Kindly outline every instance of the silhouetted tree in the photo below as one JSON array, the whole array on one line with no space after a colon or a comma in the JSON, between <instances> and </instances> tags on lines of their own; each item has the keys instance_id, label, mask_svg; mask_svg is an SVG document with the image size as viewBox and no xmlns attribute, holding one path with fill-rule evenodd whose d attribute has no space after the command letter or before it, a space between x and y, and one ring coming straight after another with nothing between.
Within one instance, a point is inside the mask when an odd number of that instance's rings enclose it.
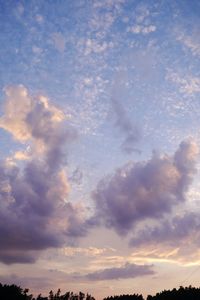
<instances>
[{"instance_id":1,"label":"silhouetted tree","mask_svg":"<svg viewBox=\"0 0 200 300\"><path fill-rule=\"evenodd\" d=\"M48 300L48 297L43 297L41 296L43 295L39 294L36 299L37 300Z\"/></svg>"},{"instance_id":2,"label":"silhouetted tree","mask_svg":"<svg viewBox=\"0 0 200 300\"><path fill-rule=\"evenodd\" d=\"M10 285L2 285L0 282L0 300L94 300L96 299L87 293L86 295L80 291L78 294L71 292L67 292L62 295L59 288L55 294L51 289L48 297L44 297L40 294L35 298L30 294L28 294L29 290L27 289L22 289L21 287L14 284ZM200 288L195 288L191 286L185 287L180 286L179 289L165 290L159 293L154 296L148 294L147 300L200 300ZM144 300L143 295L133 294L128 295L118 295L107 297L102 300Z\"/></svg>"},{"instance_id":3,"label":"silhouetted tree","mask_svg":"<svg viewBox=\"0 0 200 300\"><path fill-rule=\"evenodd\" d=\"M148 295L147 300L199 300L200 298L200 288L195 288L191 286L185 288L181 286L180 287L178 290L174 288L173 290L165 290L159 293L158 293L154 296Z\"/></svg>"},{"instance_id":4,"label":"silhouetted tree","mask_svg":"<svg viewBox=\"0 0 200 300\"><path fill-rule=\"evenodd\" d=\"M75 294L72 292L66 292L65 294L61 295L61 291L59 288L55 294L52 290L51 290L48 297L44 297L40 294L35 298L30 294L29 296L28 294L29 290L27 289L23 289L19 286L13 284L11 285L2 285L0 282L0 300L96 300L89 294L85 294L81 292L77 293L79 294Z\"/></svg>"},{"instance_id":5,"label":"silhouetted tree","mask_svg":"<svg viewBox=\"0 0 200 300\"><path fill-rule=\"evenodd\" d=\"M0 282L0 299L5 300L31 300L33 299L32 295L28 295L28 289L24 289L24 290L19 286L13 284L11 285L2 285Z\"/></svg>"},{"instance_id":6,"label":"silhouetted tree","mask_svg":"<svg viewBox=\"0 0 200 300\"><path fill-rule=\"evenodd\" d=\"M135 294L131 294L133 295L125 295L113 296L102 299L104 300L144 300L144 299L142 295Z\"/></svg>"}]
</instances>

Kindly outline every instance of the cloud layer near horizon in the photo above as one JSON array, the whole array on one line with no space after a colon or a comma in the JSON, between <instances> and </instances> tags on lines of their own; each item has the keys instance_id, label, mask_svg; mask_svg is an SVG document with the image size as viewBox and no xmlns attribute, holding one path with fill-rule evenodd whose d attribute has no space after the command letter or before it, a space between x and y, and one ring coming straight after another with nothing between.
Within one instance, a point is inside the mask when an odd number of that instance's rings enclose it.
<instances>
[{"instance_id":1,"label":"cloud layer near horizon","mask_svg":"<svg viewBox=\"0 0 200 300\"><path fill-rule=\"evenodd\" d=\"M139 276L151 275L155 274L151 265L139 265L127 263L126 264L120 267L109 268L90 273L86 275L85 274L85 278L90 280L93 281L112 280L140 277Z\"/></svg>"}]
</instances>

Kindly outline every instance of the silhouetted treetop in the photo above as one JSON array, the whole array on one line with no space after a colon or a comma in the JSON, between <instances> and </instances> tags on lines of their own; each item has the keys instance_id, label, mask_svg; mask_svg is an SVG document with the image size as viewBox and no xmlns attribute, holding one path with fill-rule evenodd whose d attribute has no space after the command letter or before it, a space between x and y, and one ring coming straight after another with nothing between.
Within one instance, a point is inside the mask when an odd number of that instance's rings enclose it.
<instances>
[{"instance_id":1,"label":"silhouetted treetop","mask_svg":"<svg viewBox=\"0 0 200 300\"><path fill-rule=\"evenodd\" d=\"M123 295L115 296L117 295L109 297L102 299L105 300L144 300L143 296L142 295L134 294L132 295Z\"/></svg>"},{"instance_id":2,"label":"silhouetted treetop","mask_svg":"<svg viewBox=\"0 0 200 300\"><path fill-rule=\"evenodd\" d=\"M32 295L28 295L28 289L23 289L19 286L13 284L11 285L2 285L0 282L0 299L5 300L31 300L33 299Z\"/></svg>"},{"instance_id":3,"label":"silhouetted treetop","mask_svg":"<svg viewBox=\"0 0 200 300\"><path fill-rule=\"evenodd\" d=\"M158 293L154 296L148 295L147 300L199 300L200 298L200 288L195 288L191 286L187 287L182 287L182 285L179 289L167 290L161 291L163 292Z\"/></svg>"},{"instance_id":4,"label":"silhouetted treetop","mask_svg":"<svg viewBox=\"0 0 200 300\"><path fill-rule=\"evenodd\" d=\"M0 282L0 300L94 300L96 299L89 294L85 294L81 292L80 293L76 294L72 292L67 292L63 294L61 294L61 290L60 289L55 293L51 290L48 297L43 297L40 293L35 299L32 294L28 295L28 289L23 289L19 286L12 284L14 285L2 285Z\"/></svg>"},{"instance_id":5,"label":"silhouetted treetop","mask_svg":"<svg viewBox=\"0 0 200 300\"><path fill-rule=\"evenodd\" d=\"M22 289L21 287L14 284L10 285L4 285L0 283L0 300L94 300L96 299L89 294L85 294L81 292L75 293L69 291L61 295L61 290L59 289L55 293L51 290L48 296L44 297L40 293L35 299L32 294L28 294L30 290L26 289ZM200 300L200 288L196 288L191 286L187 287L182 287L182 285L179 289L165 290L159 293L154 296L148 295L146 300ZM133 294L126 295L116 295L107 297L102 300L144 300L143 295Z\"/></svg>"}]
</instances>

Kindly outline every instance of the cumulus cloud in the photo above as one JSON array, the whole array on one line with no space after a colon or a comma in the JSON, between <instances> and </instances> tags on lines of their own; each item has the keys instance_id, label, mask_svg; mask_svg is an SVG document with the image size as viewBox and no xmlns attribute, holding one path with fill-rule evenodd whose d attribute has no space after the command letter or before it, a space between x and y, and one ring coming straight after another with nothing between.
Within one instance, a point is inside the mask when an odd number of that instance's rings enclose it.
<instances>
[{"instance_id":1,"label":"cumulus cloud","mask_svg":"<svg viewBox=\"0 0 200 300\"><path fill-rule=\"evenodd\" d=\"M96 207L96 218L102 221L107 227L115 229L121 235L128 233L130 229L139 222L148 219L162 219L165 214L170 212L175 205L183 203L186 198L186 193L192 181L194 175L196 171L195 167L195 163L198 152L198 148L194 141L183 141L179 146L178 150L172 155L159 155L154 153L151 159L147 161L135 163L129 163L117 170L115 174L107 177L100 181L93 195Z\"/></svg>"},{"instance_id":2,"label":"cumulus cloud","mask_svg":"<svg viewBox=\"0 0 200 300\"><path fill-rule=\"evenodd\" d=\"M147 275L151 275L155 274L153 270L153 266L151 265L139 265L127 263L124 266L112 268L109 268L93 272L86 275L85 274L86 279L88 279L92 281L113 280L123 279L139 277Z\"/></svg>"},{"instance_id":3,"label":"cumulus cloud","mask_svg":"<svg viewBox=\"0 0 200 300\"><path fill-rule=\"evenodd\" d=\"M6 88L6 98L4 110L4 114L0 119L0 127L10 132L17 141L24 143L30 143L32 150L30 155L23 161L23 165L19 166L12 160L0 161L0 261L5 263L24 262L32 262L37 258L39 251L51 247L56 247L60 246L63 240L63 235L83 235L83 230L79 223L84 219L79 217L78 208L66 202L69 190L69 184L63 166L64 152L64 148L67 142L70 143L75 136L75 132L66 123L64 127L64 116L63 112L51 104L48 99L42 96L34 97L30 95L27 89L23 86L14 86ZM21 157L18 152L17 159ZM77 228L72 230L73 225Z\"/></svg>"}]
</instances>

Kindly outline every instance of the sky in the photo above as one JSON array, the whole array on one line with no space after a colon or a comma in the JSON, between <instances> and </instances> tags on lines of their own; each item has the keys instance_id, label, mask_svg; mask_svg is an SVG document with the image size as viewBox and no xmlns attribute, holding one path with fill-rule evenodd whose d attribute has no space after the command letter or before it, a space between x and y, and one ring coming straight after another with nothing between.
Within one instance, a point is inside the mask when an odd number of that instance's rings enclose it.
<instances>
[{"instance_id":1,"label":"sky","mask_svg":"<svg viewBox=\"0 0 200 300\"><path fill-rule=\"evenodd\" d=\"M184 285L199 286L200 264L200 188L199 179L200 157L199 151L200 143L200 2L196 0L165 1L109 0L62 0L28 1L0 0L0 155L0 282L13 283L29 288L33 294L47 294L51 289L64 291L89 292L98 300L109 295L139 293L146 295Z\"/></svg>"}]
</instances>

